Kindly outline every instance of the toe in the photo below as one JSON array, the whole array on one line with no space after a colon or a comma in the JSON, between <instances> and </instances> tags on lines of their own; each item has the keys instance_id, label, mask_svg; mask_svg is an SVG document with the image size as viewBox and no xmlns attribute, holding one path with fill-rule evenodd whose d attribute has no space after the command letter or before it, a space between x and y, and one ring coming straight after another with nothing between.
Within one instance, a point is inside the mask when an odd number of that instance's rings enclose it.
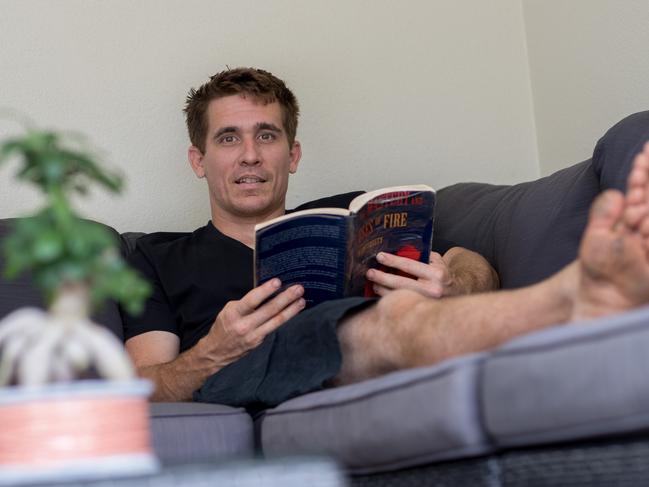
<instances>
[{"instance_id":1,"label":"toe","mask_svg":"<svg viewBox=\"0 0 649 487\"><path fill-rule=\"evenodd\" d=\"M647 205L641 204L643 205L631 205L626 207L624 211L624 220L627 227L632 230L638 228L644 221L648 213L648 209Z\"/></svg>"},{"instance_id":2,"label":"toe","mask_svg":"<svg viewBox=\"0 0 649 487\"><path fill-rule=\"evenodd\" d=\"M587 230L595 228L602 229L608 229L612 230L621 218L624 208L624 197L619 191L613 190L607 190L599 195L595 200L591 208Z\"/></svg>"},{"instance_id":3,"label":"toe","mask_svg":"<svg viewBox=\"0 0 649 487\"><path fill-rule=\"evenodd\" d=\"M645 219L643 220L642 220L639 226L639 231L642 237L649 237L649 219Z\"/></svg>"}]
</instances>

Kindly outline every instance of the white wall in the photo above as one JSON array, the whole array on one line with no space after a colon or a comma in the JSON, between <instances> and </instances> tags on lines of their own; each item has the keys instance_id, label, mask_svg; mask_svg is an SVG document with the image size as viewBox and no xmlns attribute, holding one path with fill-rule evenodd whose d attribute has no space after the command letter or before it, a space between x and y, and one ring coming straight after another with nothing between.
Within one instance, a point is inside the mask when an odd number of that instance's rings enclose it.
<instances>
[{"instance_id":1,"label":"white wall","mask_svg":"<svg viewBox=\"0 0 649 487\"><path fill-rule=\"evenodd\" d=\"M535 178L539 175L521 0L349 0L193 1L127 0L0 0L0 104L22 111L43 126L83 131L127 177L128 187L123 199L112 199L99 192L80 206L87 216L111 224L121 231L190 230L209 220L207 192L186 164L187 139L181 110L188 87L197 86L226 66L252 65L267 68L284 79L300 98L303 114L298 132L305 154L289 195L289 205L331 193L423 181L438 188L456 181L476 180L506 183ZM17 187L10 177L16 166L0 168L0 217L16 216L35 207L37 199L31 190ZM0 136L15 132L17 125L0 121Z\"/></svg>"},{"instance_id":2,"label":"white wall","mask_svg":"<svg viewBox=\"0 0 649 487\"><path fill-rule=\"evenodd\" d=\"M609 127L628 114L649 109L649 0L523 0L532 80L541 172L546 174L590 157L596 141Z\"/></svg>"}]
</instances>

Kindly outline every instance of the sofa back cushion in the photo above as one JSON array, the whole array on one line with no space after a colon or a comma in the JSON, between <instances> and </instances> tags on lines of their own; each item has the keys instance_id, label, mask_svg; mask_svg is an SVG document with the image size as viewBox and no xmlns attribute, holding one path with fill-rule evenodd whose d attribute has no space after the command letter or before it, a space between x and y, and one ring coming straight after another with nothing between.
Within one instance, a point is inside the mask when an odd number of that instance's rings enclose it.
<instances>
[{"instance_id":1,"label":"sofa back cushion","mask_svg":"<svg viewBox=\"0 0 649 487\"><path fill-rule=\"evenodd\" d=\"M499 274L503 288L515 288L535 283L555 273L576 257L581 235L586 224L590 205L600 191L611 188L624 190L628 173L634 157L649 138L649 110L628 116L615 125L599 140L593 154L593 158L534 181L508 186L479 183L459 183L438 191L435 232L442 237L479 253L486 257Z\"/></svg>"},{"instance_id":2,"label":"sofa back cushion","mask_svg":"<svg viewBox=\"0 0 649 487\"><path fill-rule=\"evenodd\" d=\"M593 153L593 168L600 181L601 190L612 189L625 190L627 176L635 155L639 153L644 145L649 139L649 110L633 114L625 118L610 128L598 142Z\"/></svg>"},{"instance_id":3,"label":"sofa back cushion","mask_svg":"<svg viewBox=\"0 0 649 487\"><path fill-rule=\"evenodd\" d=\"M462 246L478 252L488 260L499 274L502 288L520 287L542 280L557 271L576 258L579 241L587 220L589 206L599 191L599 182L589 160L578 164L536 181L509 186L501 186L479 183L459 183L439 191L435 227L437 234Z\"/></svg>"},{"instance_id":4,"label":"sofa back cushion","mask_svg":"<svg viewBox=\"0 0 649 487\"><path fill-rule=\"evenodd\" d=\"M34 286L31 278L28 274L24 274L10 281L4 277L5 262L3 252L0 251L0 319L16 309L27 306L44 308L45 304L40 290ZM112 301L107 301L102 308L92 315L93 321L106 327L121 340L124 339L120 314L116 303ZM14 219L0 219L0 247L5 236L9 234ZM106 227L118 238L120 238L116 231L110 227Z\"/></svg>"}]
</instances>

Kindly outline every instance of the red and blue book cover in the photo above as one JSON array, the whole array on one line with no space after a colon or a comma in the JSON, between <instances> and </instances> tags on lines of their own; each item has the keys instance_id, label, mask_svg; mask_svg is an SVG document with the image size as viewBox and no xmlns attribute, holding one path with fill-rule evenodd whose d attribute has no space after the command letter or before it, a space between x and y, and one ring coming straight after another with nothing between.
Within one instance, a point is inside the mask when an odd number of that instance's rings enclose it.
<instances>
[{"instance_id":1,"label":"red and blue book cover","mask_svg":"<svg viewBox=\"0 0 649 487\"><path fill-rule=\"evenodd\" d=\"M255 261L255 286L275 277L281 278L283 289L295 284L301 284L305 290L304 297L309 307L327 300L351 296L373 296L372 288L366 284L365 272L370 268L380 268L375 256L380 251L392 253L428 263L432 243L435 194L433 188L423 185L386 188L366 193L352 200L348 209L324 208L299 211L269 221L256 226ZM384 271L393 272L384 267Z\"/></svg>"}]
</instances>

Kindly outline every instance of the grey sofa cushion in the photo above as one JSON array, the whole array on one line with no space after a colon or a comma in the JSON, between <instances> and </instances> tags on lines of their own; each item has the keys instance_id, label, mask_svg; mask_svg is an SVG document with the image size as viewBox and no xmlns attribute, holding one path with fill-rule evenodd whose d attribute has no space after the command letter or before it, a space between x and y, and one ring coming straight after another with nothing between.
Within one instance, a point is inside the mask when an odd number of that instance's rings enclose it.
<instances>
[{"instance_id":1,"label":"grey sofa cushion","mask_svg":"<svg viewBox=\"0 0 649 487\"><path fill-rule=\"evenodd\" d=\"M16 309L27 306L44 307L44 301L39 289L35 287L29 275L21 275L17 279L9 281L4 276L4 254L0 250L0 319ZM118 339L123 340L123 333L121 317L116 303L108 300L103 307L93 314L93 321L108 328ZM0 248L4 237L10 233L12 223L15 219L0 219ZM119 236L115 230L106 226L114 235L119 243Z\"/></svg>"},{"instance_id":2,"label":"grey sofa cushion","mask_svg":"<svg viewBox=\"0 0 649 487\"><path fill-rule=\"evenodd\" d=\"M242 409L237 409L222 405L194 403L150 403L151 431L154 450L163 463L174 463L221 460L230 458L251 456L253 452L253 425L251 417Z\"/></svg>"},{"instance_id":3,"label":"grey sofa cushion","mask_svg":"<svg viewBox=\"0 0 649 487\"><path fill-rule=\"evenodd\" d=\"M436 212L435 232L447 239L483 254L500 274L502 288L513 288L535 283L553 274L575 258L582 231L585 226L589 207L592 201L601 190L612 188L623 190L631 163L635 155L649 138L649 110L628 116L610 129L599 141L591 159L535 181L509 186L501 186L479 183L461 183L439 190Z\"/></svg>"},{"instance_id":4,"label":"grey sofa cushion","mask_svg":"<svg viewBox=\"0 0 649 487\"><path fill-rule=\"evenodd\" d=\"M502 288L521 287L541 280L556 272L575 258L581 235L584 229L590 204L599 191L599 182L589 161L584 161L545 178L511 186L498 186L480 183L460 183L438 191L435 232L447 239L481 254L490 262L499 274Z\"/></svg>"},{"instance_id":5,"label":"grey sofa cushion","mask_svg":"<svg viewBox=\"0 0 649 487\"><path fill-rule=\"evenodd\" d=\"M581 438L609 433L622 433L649 427L649 306L623 314L555 328L521 338L503 347L487 358L484 364L481 399L486 429L496 445L507 447Z\"/></svg>"},{"instance_id":6,"label":"grey sofa cushion","mask_svg":"<svg viewBox=\"0 0 649 487\"><path fill-rule=\"evenodd\" d=\"M593 155L593 168L600 181L601 190L615 188L624 191L626 184L626 178L635 155L640 152L643 146L649 139L649 111L644 111L626 117L609 129L596 145Z\"/></svg>"},{"instance_id":7,"label":"grey sofa cushion","mask_svg":"<svg viewBox=\"0 0 649 487\"><path fill-rule=\"evenodd\" d=\"M267 412L261 420L260 431L261 446L265 455L271 457L293 453L310 454L328 454L342 462L352 473L373 473L452 458L459 458L483 453L489 450L480 425L477 407L477 372L481 354L447 362L439 366L403 371L354 385L321 391L291 400Z\"/></svg>"}]
</instances>

